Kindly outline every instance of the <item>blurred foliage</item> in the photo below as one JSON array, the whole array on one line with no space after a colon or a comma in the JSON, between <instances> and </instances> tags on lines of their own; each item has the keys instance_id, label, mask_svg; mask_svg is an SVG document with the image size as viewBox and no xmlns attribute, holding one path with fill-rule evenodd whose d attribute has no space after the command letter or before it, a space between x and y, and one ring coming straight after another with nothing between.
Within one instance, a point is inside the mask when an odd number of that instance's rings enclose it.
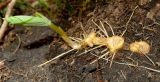
<instances>
[{"instance_id":1,"label":"blurred foliage","mask_svg":"<svg viewBox=\"0 0 160 82\"><path fill-rule=\"evenodd\" d=\"M66 6L66 10L67 10L69 15L73 15L72 14L74 10L73 6L70 4L71 3L67 1Z\"/></svg>"},{"instance_id":2,"label":"blurred foliage","mask_svg":"<svg viewBox=\"0 0 160 82\"><path fill-rule=\"evenodd\" d=\"M14 10L15 10L17 11L13 13L18 13L22 11L23 9L23 11L27 9L27 7L28 7L26 2L24 1L26 0L17 0L15 5L14 6ZM0 10L0 16L3 18L7 10L7 7L6 9L7 5L6 7ZM4 2L6 0L0 0L0 2Z\"/></svg>"},{"instance_id":3,"label":"blurred foliage","mask_svg":"<svg viewBox=\"0 0 160 82\"><path fill-rule=\"evenodd\" d=\"M32 14L34 12L39 11L37 12L41 12L46 15L44 16L49 16L47 17L53 20L57 19L57 18L61 20L62 19L66 19L71 16L75 15L77 16L82 15L82 13L86 11L87 7L88 9L90 5L88 4L92 1L88 0L52 0L54 1L50 0L17 0L13 10L14 13L12 13L13 15L24 14ZM0 17L3 18L5 14L5 13L7 10L8 9L4 8L0 11ZM31 6L35 3L37 4L35 6ZM4 0L0 0L0 2L6 1Z\"/></svg>"},{"instance_id":4,"label":"blurred foliage","mask_svg":"<svg viewBox=\"0 0 160 82\"><path fill-rule=\"evenodd\" d=\"M0 0L0 2L6 1L4 0Z\"/></svg>"},{"instance_id":5,"label":"blurred foliage","mask_svg":"<svg viewBox=\"0 0 160 82\"><path fill-rule=\"evenodd\" d=\"M49 4L45 1L47 0L38 0L39 4L40 5L45 8L48 9L49 8Z\"/></svg>"},{"instance_id":6,"label":"blurred foliage","mask_svg":"<svg viewBox=\"0 0 160 82\"><path fill-rule=\"evenodd\" d=\"M76 14L80 15L87 9L89 4L92 1L88 0L57 0L53 1L47 0L33 0L34 2L38 2L37 6L33 8L37 9L36 10L36 11L38 10L42 10L52 18L55 18L50 16L57 14L55 15L59 15L61 14L67 16L65 15L71 16ZM29 2L29 0L17 0L15 5L14 7L16 10L16 12L13 12L17 14L18 13L25 13L25 11L29 9L33 3ZM54 13L53 13L50 11L53 6L51 5L56 5L57 10L56 8L56 11L58 12ZM4 9L0 11L0 15L3 16L6 11L6 8L4 8ZM4 0L0 0L0 2L6 1ZM56 3L51 3L50 2L54 2ZM49 6L49 3L51 4Z\"/></svg>"},{"instance_id":7,"label":"blurred foliage","mask_svg":"<svg viewBox=\"0 0 160 82\"><path fill-rule=\"evenodd\" d=\"M67 11L67 12L70 16L72 14L74 9L73 6L74 5L70 5L72 4L67 0L56 0L57 11L60 12L65 11L63 10Z\"/></svg>"},{"instance_id":8,"label":"blurred foliage","mask_svg":"<svg viewBox=\"0 0 160 82\"><path fill-rule=\"evenodd\" d=\"M0 17L3 18L4 16L4 14L7 10L7 8L4 8L0 10ZM0 2L4 2L6 0L0 0Z\"/></svg>"},{"instance_id":9,"label":"blurred foliage","mask_svg":"<svg viewBox=\"0 0 160 82\"><path fill-rule=\"evenodd\" d=\"M60 12L67 11L68 15L72 15L76 13L77 14L82 14L82 12L86 10L88 6L87 6L90 2L90 0L56 0L57 11L58 10Z\"/></svg>"},{"instance_id":10,"label":"blurred foliage","mask_svg":"<svg viewBox=\"0 0 160 82\"><path fill-rule=\"evenodd\" d=\"M24 10L27 9L27 2L26 4L25 0L17 0L15 5L14 6L15 10L16 9Z\"/></svg>"}]
</instances>

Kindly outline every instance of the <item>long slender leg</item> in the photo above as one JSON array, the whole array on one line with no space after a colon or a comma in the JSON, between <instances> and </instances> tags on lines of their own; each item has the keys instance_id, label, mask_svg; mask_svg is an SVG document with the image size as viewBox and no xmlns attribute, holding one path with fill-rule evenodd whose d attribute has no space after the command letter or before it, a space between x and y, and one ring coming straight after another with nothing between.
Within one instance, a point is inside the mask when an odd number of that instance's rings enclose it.
<instances>
[{"instance_id":1,"label":"long slender leg","mask_svg":"<svg viewBox=\"0 0 160 82\"><path fill-rule=\"evenodd\" d=\"M78 56L80 56L91 51L101 47L104 45L99 45L101 46L97 46L86 51L79 54Z\"/></svg>"},{"instance_id":2,"label":"long slender leg","mask_svg":"<svg viewBox=\"0 0 160 82\"><path fill-rule=\"evenodd\" d=\"M145 54L142 54L152 63L155 67L155 64L151 58ZM142 53L142 52L141 51L141 53Z\"/></svg>"},{"instance_id":3,"label":"long slender leg","mask_svg":"<svg viewBox=\"0 0 160 82\"><path fill-rule=\"evenodd\" d=\"M136 6L133 11L126 24L125 27L126 28L123 32L121 36L123 36L126 32L128 28L127 26L128 26L131 19L135 11L138 7L139 6Z\"/></svg>"},{"instance_id":4,"label":"long slender leg","mask_svg":"<svg viewBox=\"0 0 160 82\"><path fill-rule=\"evenodd\" d=\"M105 56L109 54L109 51L107 52L101 56L99 57L97 57L99 58L95 60L90 63L91 64L95 63L97 61Z\"/></svg>"},{"instance_id":5,"label":"long slender leg","mask_svg":"<svg viewBox=\"0 0 160 82\"><path fill-rule=\"evenodd\" d=\"M101 36L99 37L106 37L99 31L95 32L98 33L96 34Z\"/></svg>"},{"instance_id":6,"label":"long slender leg","mask_svg":"<svg viewBox=\"0 0 160 82\"><path fill-rule=\"evenodd\" d=\"M110 37L109 36L102 22L100 20L101 25L106 36L106 37Z\"/></svg>"},{"instance_id":7,"label":"long slender leg","mask_svg":"<svg viewBox=\"0 0 160 82\"><path fill-rule=\"evenodd\" d=\"M110 66L109 67L111 68L113 62L114 56L115 58L116 53L113 53L112 57L110 61Z\"/></svg>"},{"instance_id":8,"label":"long slender leg","mask_svg":"<svg viewBox=\"0 0 160 82\"><path fill-rule=\"evenodd\" d=\"M81 28L84 34L83 33L83 38L87 37L87 34L85 30L84 31L84 27L80 21Z\"/></svg>"},{"instance_id":9,"label":"long slender leg","mask_svg":"<svg viewBox=\"0 0 160 82\"><path fill-rule=\"evenodd\" d=\"M107 51L109 49L107 48L101 51L101 53L103 53Z\"/></svg>"},{"instance_id":10,"label":"long slender leg","mask_svg":"<svg viewBox=\"0 0 160 82\"><path fill-rule=\"evenodd\" d=\"M107 36L105 33L105 31L99 26L92 20L93 23L97 26L100 31L101 31Z\"/></svg>"},{"instance_id":11,"label":"long slender leg","mask_svg":"<svg viewBox=\"0 0 160 82\"><path fill-rule=\"evenodd\" d=\"M46 61L46 62L39 65L37 66L40 67L41 67L49 63L50 63L55 60L61 57L70 52L74 51L76 49L72 49L70 50L69 50L55 57L48 61Z\"/></svg>"},{"instance_id":12,"label":"long slender leg","mask_svg":"<svg viewBox=\"0 0 160 82\"><path fill-rule=\"evenodd\" d=\"M74 41L79 42L83 40L80 38L68 37Z\"/></svg>"},{"instance_id":13,"label":"long slender leg","mask_svg":"<svg viewBox=\"0 0 160 82\"><path fill-rule=\"evenodd\" d=\"M136 67L148 70L153 71L159 73L160 73L160 70L155 69L143 66L140 66L129 63L127 63L112 61L115 63L121 65L129 66ZM107 61L108 63L108 59L104 58L103 58L102 59ZM98 56L92 53L91 52L92 55L98 57Z\"/></svg>"},{"instance_id":14,"label":"long slender leg","mask_svg":"<svg viewBox=\"0 0 160 82\"><path fill-rule=\"evenodd\" d=\"M104 21L110 28L112 32L113 35L115 35L115 34L111 25L106 21Z\"/></svg>"},{"instance_id":15,"label":"long slender leg","mask_svg":"<svg viewBox=\"0 0 160 82\"><path fill-rule=\"evenodd\" d=\"M144 54L147 59L155 66L155 64L152 59L148 57L148 56Z\"/></svg>"}]
</instances>

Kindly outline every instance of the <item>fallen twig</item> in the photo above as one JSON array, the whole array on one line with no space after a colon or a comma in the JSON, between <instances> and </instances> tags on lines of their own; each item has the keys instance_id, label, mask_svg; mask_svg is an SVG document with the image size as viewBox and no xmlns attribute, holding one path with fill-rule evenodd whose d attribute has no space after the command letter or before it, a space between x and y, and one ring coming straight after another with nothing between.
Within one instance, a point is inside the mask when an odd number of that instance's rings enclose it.
<instances>
[{"instance_id":1,"label":"fallen twig","mask_svg":"<svg viewBox=\"0 0 160 82\"><path fill-rule=\"evenodd\" d=\"M0 39L1 41L3 37L6 30L7 30L7 26L8 22L5 20L4 20L1 26L0 31ZM14 4L15 4L16 0L12 0L8 5L6 15L5 13L5 18L9 17L13 8Z\"/></svg>"}]
</instances>

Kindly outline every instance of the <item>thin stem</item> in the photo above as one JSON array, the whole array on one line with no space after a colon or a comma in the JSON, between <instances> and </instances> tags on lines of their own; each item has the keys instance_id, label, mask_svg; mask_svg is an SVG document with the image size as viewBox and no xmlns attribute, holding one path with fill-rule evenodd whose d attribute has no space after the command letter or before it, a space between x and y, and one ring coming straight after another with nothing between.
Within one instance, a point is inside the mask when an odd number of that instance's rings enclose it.
<instances>
[{"instance_id":1,"label":"thin stem","mask_svg":"<svg viewBox=\"0 0 160 82\"><path fill-rule=\"evenodd\" d=\"M46 61L46 62L39 65L37 66L40 67L41 67L49 63L50 63L55 60L61 57L70 52L74 51L76 49L72 49L59 55L55 57L48 61Z\"/></svg>"},{"instance_id":2,"label":"thin stem","mask_svg":"<svg viewBox=\"0 0 160 82\"><path fill-rule=\"evenodd\" d=\"M58 33L64 41L68 43L68 45L72 47L74 49L79 49L80 47L81 46L77 43L76 43L70 39L66 33L58 26L56 26L56 25L52 23L49 25L51 29Z\"/></svg>"}]
</instances>

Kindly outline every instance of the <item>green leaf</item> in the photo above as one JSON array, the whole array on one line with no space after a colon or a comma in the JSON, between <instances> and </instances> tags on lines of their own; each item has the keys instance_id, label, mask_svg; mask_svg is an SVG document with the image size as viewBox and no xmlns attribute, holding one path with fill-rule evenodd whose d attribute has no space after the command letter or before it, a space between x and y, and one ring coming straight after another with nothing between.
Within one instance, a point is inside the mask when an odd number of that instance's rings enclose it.
<instances>
[{"instance_id":1,"label":"green leaf","mask_svg":"<svg viewBox=\"0 0 160 82\"><path fill-rule=\"evenodd\" d=\"M63 29L56 25L52 23L51 22L51 21L41 14L37 12L36 14L35 12L35 16L29 16L23 15L15 16L11 16L5 19L11 24L19 25L26 26L49 26L49 27L60 35L64 41L66 41L68 44L69 45L73 48L78 48L74 46L76 46L80 45L76 43L71 40L63 30Z\"/></svg>"},{"instance_id":2,"label":"green leaf","mask_svg":"<svg viewBox=\"0 0 160 82\"><path fill-rule=\"evenodd\" d=\"M46 23L49 25L51 24L51 21L43 15L41 13L37 12L36 11L35 16L38 17L42 18L45 22Z\"/></svg>"},{"instance_id":3,"label":"green leaf","mask_svg":"<svg viewBox=\"0 0 160 82\"><path fill-rule=\"evenodd\" d=\"M11 16L5 19L11 24L19 25L26 26L49 26L51 22L46 18L42 16L32 16L21 15L17 16Z\"/></svg>"}]
</instances>

